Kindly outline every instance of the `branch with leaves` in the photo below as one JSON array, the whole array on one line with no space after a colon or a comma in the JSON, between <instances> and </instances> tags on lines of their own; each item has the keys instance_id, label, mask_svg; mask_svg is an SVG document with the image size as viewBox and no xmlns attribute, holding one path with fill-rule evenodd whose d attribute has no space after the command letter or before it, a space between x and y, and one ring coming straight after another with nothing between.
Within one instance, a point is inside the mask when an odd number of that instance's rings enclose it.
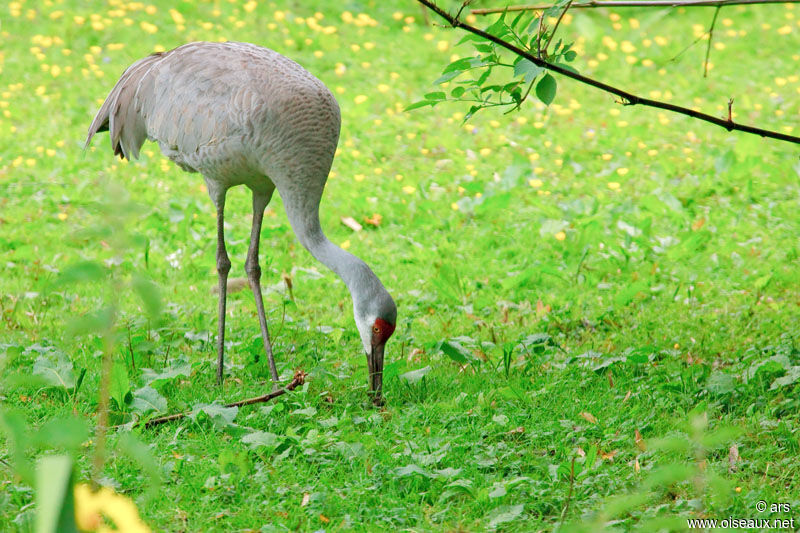
<instances>
[{"instance_id":1,"label":"branch with leaves","mask_svg":"<svg viewBox=\"0 0 800 533\"><path fill-rule=\"evenodd\" d=\"M637 7L659 7L663 8L686 7L716 7L742 5L765 4L789 4L800 3L800 0L679 0L675 1L653 0L595 0L575 3L572 7L577 9L584 8L600 8ZM512 12L542 10L550 8L553 4L535 4L533 5L519 5L500 8L484 8L471 10L472 15L486 15L507 12Z\"/></svg>"},{"instance_id":2,"label":"branch with leaves","mask_svg":"<svg viewBox=\"0 0 800 533\"><path fill-rule=\"evenodd\" d=\"M465 57L450 63L436 83L452 82L455 86L448 96L443 90L425 94L424 99L408 106L408 110L428 106L433 106L446 101L464 101L472 104L465 120L481 110L490 107L507 107L509 112L519 108L535 86L535 95L548 106L555 97L557 86L553 72L617 96L621 105L638 105L655 108L687 116L719 126L729 131L738 131L799 144L800 137L734 122L730 113L724 119L688 108L649 98L644 98L619 88L579 73L570 64L578 54L559 38L551 54L541 47L543 43L549 43L552 38L541 18L558 16L569 3L563 0L540 14L521 12L510 22L506 22L506 11L485 31L462 21L460 17L466 2L456 16L451 15L430 0L416 0L446 21L454 28L459 28L469 33L459 43L471 42L478 54L473 57ZM492 74L500 70L511 71L511 82L495 83ZM477 78L466 77L458 81L461 75L475 70L483 71ZM515 60L510 61L502 53L503 49L517 56Z\"/></svg>"}]
</instances>

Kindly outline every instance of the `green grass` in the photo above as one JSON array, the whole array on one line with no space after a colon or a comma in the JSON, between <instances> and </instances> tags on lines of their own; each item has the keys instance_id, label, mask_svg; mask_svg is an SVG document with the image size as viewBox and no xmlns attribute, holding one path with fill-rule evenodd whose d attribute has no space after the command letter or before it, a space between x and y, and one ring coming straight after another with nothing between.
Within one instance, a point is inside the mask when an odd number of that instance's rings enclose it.
<instances>
[{"instance_id":1,"label":"green grass","mask_svg":"<svg viewBox=\"0 0 800 533\"><path fill-rule=\"evenodd\" d=\"M194 40L236 39L268 46L298 61L335 91L343 112L342 138L321 211L327 235L370 263L398 303L398 328L387 349L386 408L378 411L367 402L366 369L345 286L297 244L276 194L261 239L266 304L279 370L286 377L297 367L311 374L307 387L264 406L242 407L232 424L202 418L144 430L112 431L103 480L136 501L146 522L156 531L325 530L550 531L563 522L597 519L621 530L654 528L658 520L677 519L663 527L683 531L686 517L789 518L795 513L758 513L755 501L784 502L799 508L797 379L800 375L800 229L797 148L643 108L617 106L609 96L562 79L552 108L531 104L510 116L483 110L464 127L459 104L406 113L401 109L420 98L455 53L460 34L425 24L414 2L347 2L342 9L368 14L376 24L353 24L329 3L260 4L251 14L233 2L176 4L186 23L176 25L167 2L98 5L95 13L78 1L2 7L0 71L0 350L4 434L0 441L0 529L29 531L34 490L25 471L34 458L67 449L76 455L78 479L89 480L98 391L103 340L82 317L118 301L114 358L133 391L148 383L147 372L185 365L189 373L158 385L170 412L262 394L270 389L266 364L253 362L260 349L257 319L249 290L229 296L227 381L221 389L214 386L214 212L199 176L182 173L148 143L137 163L115 161L103 133L84 154L81 143L93 114L124 67L147 53ZM724 115L731 95L738 121L799 132L798 13L790 5L724 9L720 14L708 79L702 78L704 40L675 59L713 15L709 9L580 11L560 27L563 38L577 41L576 69L633 91ZM234 274L243 276L249 226L249 195L237 189L230 192L226 230ZM88 369L77 393L35 379L37 367L58 356L75 373ZM164 313L154 321L128 282L139 275L159 286ZM88 261L105 266L108 281L58 284L70 266ZM355 234L339 221L347 215L361 221L378 213L382 221ZM459 365L441 351L455 338L472 363ZM319 32L303 22L318 10L335 33ZM729 448L734 444L741 459L729 473ZM16 437L12 433L14 412L27 422ZM294 302L284 290L283 273L292 278ZM255 430L262 432L263 447L246 443ZM130 416L114 411L111 421L123 424ZM422 379L402 374L430 367Z\"/></svg>"}]
</instances>

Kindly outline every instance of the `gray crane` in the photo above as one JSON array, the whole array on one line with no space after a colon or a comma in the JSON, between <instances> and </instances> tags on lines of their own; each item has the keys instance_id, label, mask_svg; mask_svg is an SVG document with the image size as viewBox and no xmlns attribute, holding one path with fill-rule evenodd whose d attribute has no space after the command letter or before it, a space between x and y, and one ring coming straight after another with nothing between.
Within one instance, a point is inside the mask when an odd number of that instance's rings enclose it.
<instances>
[{"instance_id":1,"label":"gray crane","mask_svg":"<svg viewBox=\"0 0 800 533\"><path fill-rule=\"evenodd\" d=\"M319 205L340 134L340 113L337 101L325 85L298 64L272 50L242 42L195 42L141 59L126 69L97 113L89 129L86 147L97 132L109 131L114 154L130 160L137 158L146 138L157 142L163 154L184 170L202 174L217 212L217 240L216 263L219 287L217 353L217 383L223 379L227 278L231 265L225 246L223 226L226 191L235 185L246 185L252 192L253 220L245 269L255 299L263 342L274 384L279 383L260 288L259 241L264 211L276 187L296 236L306 249L342 279L352 296L355 322L367 357L371 394L376 405L381 402L383 360L386 342L395 330L397 311L393 299L366 263L332 243L322 232L319 217Z\"/></svg>"}]
</instances>

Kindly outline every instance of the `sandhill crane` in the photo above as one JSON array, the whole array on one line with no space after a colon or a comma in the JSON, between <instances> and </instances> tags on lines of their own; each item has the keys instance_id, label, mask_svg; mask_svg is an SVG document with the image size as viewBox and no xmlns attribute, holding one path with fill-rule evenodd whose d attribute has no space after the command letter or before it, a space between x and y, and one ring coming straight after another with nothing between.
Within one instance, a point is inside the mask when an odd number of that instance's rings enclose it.
<instances>
[{"instance_id":1,"label":"sandhill crane","mask_svg":"<svg viewBox=\"0 0 800 533\"><path fill-rule=\"evenodd\" d=\"M383 285L366 263L332 243L322 232L319 217L319 206L340 133L340 113L337 101L325 85L298 64L272 50L243 42L195 42L141 59L126 69L97 113L89 129L86 147L97 132L109 131L114 154L130 160L137 157L146 138L157 142L163 154L187 172L201 172L217 212L217 242L216 263L219 287L217 353L217 383L222 383L227 279L231 264L225 248L223 225L226 192L231 186L246 185L252 192L253 220L245 268L255 300L265 352L268 357L272 379L277 384L279 380L273 355L260 288L259 239L264 211L276 187L296 236L306 249L342 279L352 295L355 322L367 357L370 387L375 403L381 402L382 376L385 344L396 328L396 305Z\"/></svg>"}]
</instances>

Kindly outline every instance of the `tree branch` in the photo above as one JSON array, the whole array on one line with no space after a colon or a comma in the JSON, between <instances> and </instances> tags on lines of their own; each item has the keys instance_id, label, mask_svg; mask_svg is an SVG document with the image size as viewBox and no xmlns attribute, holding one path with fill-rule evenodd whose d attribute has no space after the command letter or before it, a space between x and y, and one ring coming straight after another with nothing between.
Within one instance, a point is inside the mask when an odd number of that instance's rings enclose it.
<instances>
[{"instance_id":1,"label":"tree branch","mask_svg":"<svg viewBox=\"0 0 800 533\"><path fill-rule=\"evenodd\" d=\"M672 1L666 0L590 0L572 4L571 9L585 8L646 7L701 7L708 6L715 7L737 5L768 4L789 4L800 3L800 0L678 0ZM532 5L520 5L501 8L484 8L471 10L472 15L485 15L506 12L510 12L548 9L554 4L534 4Z\"/></svg>"},{"instance_id":2,"label":"tree branch","mask_svg":"<svg viewBox=\"0 0 800 533\"><path fill-rule=\"evenodd\" d=\"M571 71L558 65L550 63L497 37L463 22L447 13L434 2L430 0L416 0L450 23L452 27L462 29L496 44L530 61L540 67L617 96L624 105L640 105L664 110L698 119L724 128L729 131L740 131L765 137L800 144L800 137L790 135L743 124L736 123L731 120L717 117L688 108L656 100L641 97L605 83Z\"/></svg>"},{"instance_id":3,"label":"tree branch","mask_svg":"<svg viewBox=\"0 0 800 533\"><path fill-rule=\"evenodd\" d=\"M263 403L271 400L293 390L305 382L306 373L301 370L297 370L292 380L286 387L267 394L231 403L225 405L225 407L239 407L256 403ZM144 429L149 429L157 425L181 419L189 415L190 413L185 412L160 417L147 420L144 424Z\"/></svg>"}]
</instances>

